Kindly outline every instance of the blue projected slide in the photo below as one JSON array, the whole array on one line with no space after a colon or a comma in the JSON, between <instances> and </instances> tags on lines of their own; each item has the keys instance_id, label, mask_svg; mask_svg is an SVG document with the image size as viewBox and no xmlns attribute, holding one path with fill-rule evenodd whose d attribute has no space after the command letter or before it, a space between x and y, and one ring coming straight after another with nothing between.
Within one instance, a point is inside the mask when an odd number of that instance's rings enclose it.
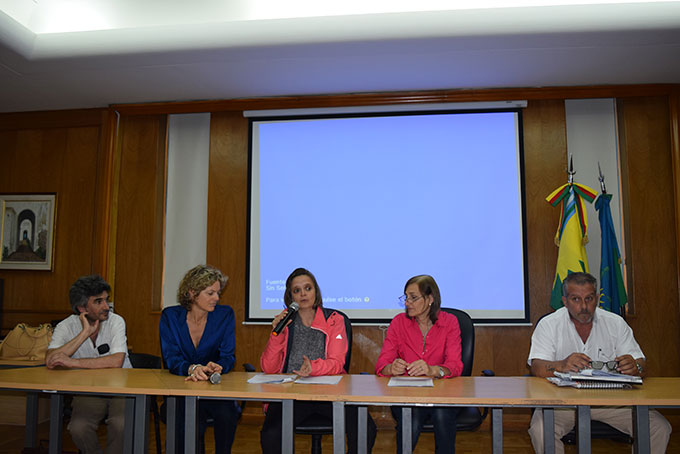
<instances>
[{"instance_id":1,"label":"blue projected slide","mask_svg":"<svg viewBox=\"0 0 680 454\"><path fill-rule=\"evenodd\" d=\"M355 320L388 320L403 310L398 301L406 281L416 274L431 274L440 286L443 306L464 309L475 319L509 322L525 322L525 289L518 114L514 112L484 112L338 118L253 120L250 231L249 319L270 319L282 310L285 279L295 267L304 267L316 274L326 307L341 309Z\"/></svg>"}]
</instances>

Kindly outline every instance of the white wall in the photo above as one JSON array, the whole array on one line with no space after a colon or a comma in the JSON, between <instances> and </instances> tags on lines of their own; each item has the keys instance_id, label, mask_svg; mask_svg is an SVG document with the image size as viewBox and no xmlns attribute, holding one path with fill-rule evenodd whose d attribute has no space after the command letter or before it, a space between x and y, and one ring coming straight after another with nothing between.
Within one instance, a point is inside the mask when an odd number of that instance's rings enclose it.
<instances>
[{"instance_id":1,"label":"white wall","mask_svg":"<svg viewBox=\"0 0 680 454\"><path fill-rule=\"evenodd\" d=\"M568 152L573 155L575 174L574 181L590 187L600 193L600 185L598 179L598 161L605 177L607 193L612 194L611 209L614 226L620 251L624 262L621 231L621 205L619 175L616 112L614 99L565 100ZM601 249L601 237L598 216L594 204L587 204L588 228L589 242L586 247L590 271L599 281ZM565 172L565 181L556 182L555 188L567 181L567 176Z\"/></svg>"},{"instance_id":2,"label":"white wall","mask_svg":"<svg viewBox=\"0 0 680 454\"><path fill-rule=\"evenodd\" d=\"M164 257L163 308L177 304L176 295L179 284L186 271L199 264L204 264L206 259L207 237L207 213L209 166L210 113L170 115L168 125L168 153L166 215Z\"/></svg>"}]
</instances>

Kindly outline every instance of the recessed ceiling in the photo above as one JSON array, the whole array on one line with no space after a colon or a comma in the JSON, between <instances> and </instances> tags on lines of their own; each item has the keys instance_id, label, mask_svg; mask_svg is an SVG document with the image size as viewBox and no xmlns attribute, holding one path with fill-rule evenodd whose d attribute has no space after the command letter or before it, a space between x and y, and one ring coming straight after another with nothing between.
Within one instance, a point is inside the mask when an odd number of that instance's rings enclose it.
<instances>
[{"instance_id":1,"label":"recessed ceiling","mask_svg":"<svg viewBox=\"0 0 680 454\"><path fill-rule=\"evenodd\" d=\"M680 83L680 2L606 2L564 5L560 2L518 2L512 7L498 7L499 1L455 2L439 0L421 0L415 12L412 1L346 1L339 5L300 0L283 3L259 0L183 2L179 1L98 0L80 1L17 0L0 2L0 112L109 106L109 104L273 96L437 89L666 83Z\"/></svg>"}]
</instances>

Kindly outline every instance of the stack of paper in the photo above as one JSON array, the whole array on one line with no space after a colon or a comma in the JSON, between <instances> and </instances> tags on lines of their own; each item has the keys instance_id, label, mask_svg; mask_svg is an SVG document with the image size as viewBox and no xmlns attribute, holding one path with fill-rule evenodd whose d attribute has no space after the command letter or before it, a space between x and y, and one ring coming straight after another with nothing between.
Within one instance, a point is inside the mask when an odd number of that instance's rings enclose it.
<instances>
[{"instance_id":1,"label":"stack of paper","mask_svg":"<svg viewBox=\"0 0 680 454\"><path fill-rule=\"evenodd\" d=\"M601 370L585 369L577 373L567 373L555 372L554 374L558 377L566 379L578 380L601 381L626 383L637 384L642 384L642 378L638 376L627 375L616 372L606 372Z\"/></svg>"},{"instance_id":2,"label":"stack of paper","mask_svg":"<svg viewBox=\"0 0 680 454\"><path fill-rule=\"evenodd\" d=\"M578 388L592 388L615 389L630 389L633 384L642 384L642 378L638 376L634 376L622 374L615 372L607 372L599 370L585 369L577 373L570 373L554 372L555 377L548 377L549 381L558 386L570 386Z\"/></svg>"}]
</instances>

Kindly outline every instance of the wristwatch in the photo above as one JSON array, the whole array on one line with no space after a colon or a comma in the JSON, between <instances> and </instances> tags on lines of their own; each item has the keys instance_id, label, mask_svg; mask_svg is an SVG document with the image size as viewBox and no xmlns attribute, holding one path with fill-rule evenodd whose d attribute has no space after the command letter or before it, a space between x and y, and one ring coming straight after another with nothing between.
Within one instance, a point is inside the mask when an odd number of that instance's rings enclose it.
<instances>
[{"instance_id":1,"label":"wristwatch","mask_svg":"<svg viewBox=\"0 0 680 454\"><path fill-rule=\"evenodd\" d=\"M440 366L438 366L439 371L438 376L438 378L443 378L445 375L445 373L442 367Z\"/></svg>"},{"instance_id":2,"label":"wristwatch","mask_svg":"<svg viewBox=\"0 0 680 454\"><path fill-rule=\"evenodd\" d=\"M637 368L639 375L642 375L643 371L643 369L641 365L636 361L635 360L635 364Z\"/></svg>"}]
</instances>

